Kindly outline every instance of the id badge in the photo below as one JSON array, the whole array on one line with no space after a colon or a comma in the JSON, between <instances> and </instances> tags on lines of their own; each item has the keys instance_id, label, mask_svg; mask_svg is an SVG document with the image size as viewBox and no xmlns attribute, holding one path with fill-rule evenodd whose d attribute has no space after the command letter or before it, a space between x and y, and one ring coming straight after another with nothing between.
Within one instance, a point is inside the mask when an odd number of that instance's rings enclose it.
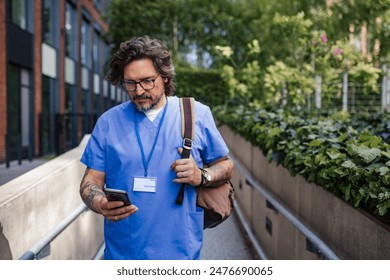
<instances>
[{"instance_id":1,"label":"id badge","mask_svg":"<svg viewBox=\"0 0 390 280\"><path fill-rule=\"evenodd\" d=\"M144 192L150 192L154 193L156 192L157 178L155 177L135 177L134 180L134 184L133 191Z\"/></svg>"}]
</instances>

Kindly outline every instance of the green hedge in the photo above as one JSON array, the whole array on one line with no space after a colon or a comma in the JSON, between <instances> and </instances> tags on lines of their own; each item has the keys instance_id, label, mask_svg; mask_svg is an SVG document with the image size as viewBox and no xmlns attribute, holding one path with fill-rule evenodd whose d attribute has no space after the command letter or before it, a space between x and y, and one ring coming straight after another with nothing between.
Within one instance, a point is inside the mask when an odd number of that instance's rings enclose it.
<instances>
[{"instance_id":1,"label":"green hedge","mask_svg":"<svg viewBox=\"0 0 390 280\"><path fill-rule=\"evenodd\" d=\"M271 111L246 105L223 107L215 111L216 117L253 145L259 147L269 160L273 160L285 167L292 175L301 174L308 182L312 182L340 197L354 206L362 208L387 223L390 221L390 146L382 138L375 135L366 130L360 131L353 126L350 118L345 118L341 115L326 117L318 117L293 115L282 110Z\"/></svg>"},{"instance_id":2,"label":"green hedge","mask_svg":"<svg viewBox=\"0 0 390 280\"><path fill-rule=\"evenodd\" d=\"M390 124L388 116L365 116L359 115L351 118L340 114L331 116L314 116L303 112L293 113L281 110L266 109L248 104L236 106L232 101L228 106L224 105L228 94L228 88L219 71L184 68L177 68L176 73L176 95L181 97L192 96L211 107L219 122L225 123L233 130L253 145L259 147L270 161L273 160L285 167L294 176L298 174L302 175L308 182L312 182L340 197L352 205L363 209L378 217L390 225L390 145L384 141L390 139L388 131Z\"/></svg>"},{"instance_id":3,"label":"green hedge","mask_svg":"<svg viewBox=\"0 0 390 280\"><path fill-rule=\"evenodd\" d=\"M219 105L223 103L228 93L228 89L226 83L221 77L221 72L214 70L206 70L187 68L177 68L176 71L176 76L174 81L176 85L176 91L175 95L181 97L190 96L194 97L198 100L212 107Z\"/></svg>"}]
</instances>

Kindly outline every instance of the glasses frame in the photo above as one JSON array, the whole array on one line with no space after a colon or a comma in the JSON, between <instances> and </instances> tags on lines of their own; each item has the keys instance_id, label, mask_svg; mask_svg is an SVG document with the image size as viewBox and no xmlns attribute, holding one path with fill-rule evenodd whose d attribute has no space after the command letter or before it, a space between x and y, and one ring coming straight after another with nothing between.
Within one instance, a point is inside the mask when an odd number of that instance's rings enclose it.
<instances>
[{"instance_id":1,"label":"glasses frame","mask_svg":"<svg viewBox=\"0 0 390 280\"><path fill-rule=\"evenodd\" d=\"M142 89L146 91L151 90L155 88L155 82L160 75L159 73L155 78L145 78L137 82L133 80L122 80L120 83L123 89L130 93L132 93L136 91L137 89L137 84L139 84L139 85ZM147 89L142 86L142 82L146 80L151 80L153 83L153 87ZM129 82L134 83L135 87L134 90L128 90L126 87L126 83L128 83Z\"/></svg>"}]
</instances>

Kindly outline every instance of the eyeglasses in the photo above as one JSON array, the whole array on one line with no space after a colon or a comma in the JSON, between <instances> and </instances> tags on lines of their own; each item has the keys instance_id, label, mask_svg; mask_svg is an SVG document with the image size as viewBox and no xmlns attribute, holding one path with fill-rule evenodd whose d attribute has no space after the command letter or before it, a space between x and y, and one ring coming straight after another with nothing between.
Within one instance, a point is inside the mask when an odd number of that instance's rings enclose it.
<instances>
[{"instance_id":1,"label":"eyeglasses","mask_svg":"<svg viewBox=\"0 0 390 280\"><path fill-rule=\"evenodd\" d=\"M157 75L157 77L152 79L150 78L143 79L138 82L137 82L133 80L125 80L121 81L121 85L125 90L129 92L133 92L136 91L137 85L138 84L145 90L150 90L154 88L155 86L155 80L161 75Z\"/></svg>"}]
</instances>

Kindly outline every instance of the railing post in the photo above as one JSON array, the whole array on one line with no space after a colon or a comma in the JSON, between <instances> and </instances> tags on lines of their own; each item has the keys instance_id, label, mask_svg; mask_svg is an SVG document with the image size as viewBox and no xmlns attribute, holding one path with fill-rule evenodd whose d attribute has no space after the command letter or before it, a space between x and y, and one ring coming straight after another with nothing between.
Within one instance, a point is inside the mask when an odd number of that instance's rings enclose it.
<instances>
[{"instance_id":1,"label":"railing post","mask_svg":"<svg viewBox=\"0 0 390 280\"><path fill-rule=\"evenodd\" d=\"M29 140L28 151L28 156L29 162L31 162L33 157L33 145L32 138L34 138L30 136Z\"/></svg>"},{"instance_id":2,"label":"railing post","mask_svg":"<svg viewBox=\"0 0 390 280\"><path fill-rule=\"evenodd\" d=\"M282 90L282 104L284 107L287 103L287 89L286 84L284 84Z\"/></svg>"},{"instance_id":3,"label":"railing post","mask_svg":"<svg viewBox=\"0 0 390 280\"><path fill-rule=\"evenodd\" d=\"M322 95L321 97L322 91L322 76L320 75L316 75L315 78L316 85L315 90L315 105L316 109L321 109L322 103Z\"/></svg>"},{"instance_id":4,"label":"railing post","mask_svg":"<svg viewBox=\"0 0 390 280\"><path fill-rule=\"evenodd\" d=\"M22 163L22 148L21 139L21 135L22 134L18 133L17 142L17 150L18 160L18 164L21 165Z\"/></svg>"},{"instance_id":5,"label":"railing post","mask_svg":"<svg viewBox=\"0 0 390 280\"><path fill-rule=\"evenodd\" d=\"M60 115L61 114L57 113L55 115L55 151L57 156L60 155L60 135L61 131L60 122Z\"/></svg>"},{"instance_id":6,"label":"railing post","mask_svg":"<svg viewBox=\"0 0 390 280\"><path fill-rule=\"evenodd\" d=\"M10 158L9 143L9 138L7 133L5 136L5 146L6 154L5 152L6 156L6 167L9 168L10 166Z\"/></svg>"},{"instance_id":7,"label":"railing post","mask_svg":"<svg viewBox=\"0 0 390 280\"><path fill-rule=\"evenodd\" d=\"M382 69L384 73L383 79L382 80L381 103L381 112L384 113L388 108L388 92L387 85L388 79L387 66L385 65L383 65Z\"/></svg>"},{"instance_id":8,"label":"railing post","mask_svg":"<svg viewBox=\"0 0 390 280\"><path fill-rule=\"evenodd\" d=\"M346 70L343 74L343 87L342 104L342 110L343 112L347 112L348 110L348 74Z\"/></svg>"}]
</instances>

